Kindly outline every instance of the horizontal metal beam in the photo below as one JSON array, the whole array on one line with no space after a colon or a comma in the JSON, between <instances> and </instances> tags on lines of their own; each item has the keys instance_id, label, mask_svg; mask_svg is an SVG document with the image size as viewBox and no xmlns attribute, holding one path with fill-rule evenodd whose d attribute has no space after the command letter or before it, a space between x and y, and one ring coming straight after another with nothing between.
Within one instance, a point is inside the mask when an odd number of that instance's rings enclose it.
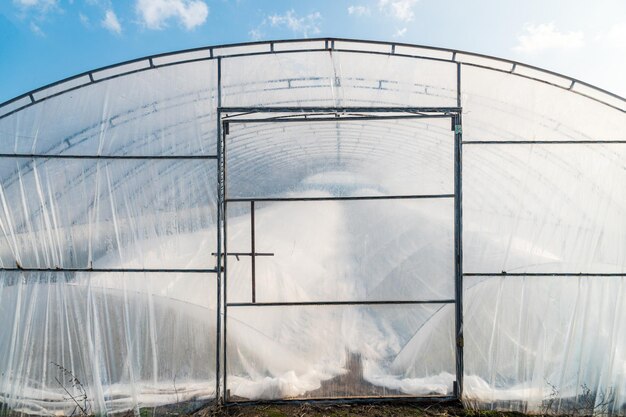
<instances>
[{"instance_id":1,"label":"horizontal metal beam","mask_svg":"<svg viewBox=\"0 0 626 417\"><path fill-rule=\"evenodd\" d=\"M384 113L388 112L393 113L460 113L462 109L459 107L334 107L312 106L307 106L291 107L287 106L285 107L222 107L218 108L218 112L223 113L248 113L252 112L257 113L314 113L322 112L347 113Z\"/></svg>"},{"instance_id":2,"label":"horizontal metal beam","mask_svg":"<svg viewBox=\"0 0 626 417\"><path fill-rule=\"evenodd\" d=\"M0 153L0 158L12 158L63 159L83 159L130 160L184 160L188 159L201 160L207 160L217 159L217 155L157 155L153 156L141 155L82 155L60 154L20 154Z\"/></svg>"},{"instance_id":3,"label":"horizontal metal beam","mask_svg":"<svg viewBox=\"0 0 626 417\"><path fill-rule=\"evenodd\" d=\"M229 400L224 403L224 407L243 407L263 405L317 404L322 405L345 404L382 404L393 403L394 405L413 404L425 404L458 403L458 399L454 396L424 395L416 396L408 395L370 396L340 397L327 397L299 398L272 400Z\"/></svg>"},{"instance_id":4,"label":"horizontal metal beam","mask_svg":"<svg viewBox=\"0 0 626 417\"><path fill-rule=\"evenodd\" d=\"M526 273L518 273L500 272L498 273L464 273L463 277L548 277L552 276L553 277L626 277L626 272L620 273L585 273L577 272L567 273L569 272L561 273L540 272Z\"/></svg>"},{"instance_id":5,"label":"horizontal metal beam","mask_svg":"<svg viewBox=\"0 0 626 417\"><path fill-rule=\"evenodd\" d=\"M453 116L450 114L424 114L404 115L382 116L374 116L370 115L358 116L321 117L309 117L305 114L297 117L290 116L280 117L276 117L261 119L250 118L244 119L232 118L230 117L224 121L231 123L275 123L320 122L359 121L387 120L422 119L430 119L449 118Z\"/></svg>"},{"instance_id":6,"label":"horizontal metal beam","mask_svg":"<svg viewBox=\"0 0 626 417\"><path fill-rule=\"evenodd\" d=\"M372 200L378 200L421 199L431 199L454 198L454 194L429 194L427 195L403 195L381 196L355 196L321 197L278 197L256 198L230 198L226 199L226 202L283 202L308 201L349 201Z\"/></svg>"},{"instance_id":7,"label":"horizontal metal beam","mask_svg":"<svg viewBox=\"0 0 626 417\"><path fill-rule=\"evenodd\" d=\"M177 269L155 268L45 268L23 267L1 267L0 272L4 271L11 272L58 272L103 273L107 272L114 273L217 273L217 269L213 268L205 269Z\"/></svg>"},{"instance_id":8,"label":"horizontal metal beam","mask_svg":"<svg viewBox=\"0 0 626 417\"><path fill-rule=\"evenodd\" d=\"M226 254L222 253L221 256L233 256L237 257L242 256L251 256L254 254L250 252L229 252ZM256 252L255 251L254 256L275 256L275 253ZM218 254L217 253L213 253L210 255L214 256L218 256Z\"/></svg>"},{"instance_id":9,"label":"horizontal metal beam","mask_svg":"<svg viewBox=\"0 0 626 417\"><path fill-rule=\"evenodd\" d=\"M339 306L362 305L408 305L431 304L455 304L455 299L440 299L438 300L395 300L373 301L315 301L293 302L262 302L252 303L248 302L242 303L228 303L227 307L274 307L297 306Z\"/></svg>"},{"instance_id":10,"label":"horizontal metal beam","mask_svg":"<svg viewBox=\"0 0 626 417\"><path fill-rule=\"evenodd\" d=\"M537 144L541 145L548 144L552 145L553 144L626 144L626 140L556 140L539 140L535 141L464 141L462 145L512 145L523 144L530 145Z\"/></svg>"}]
</instances>

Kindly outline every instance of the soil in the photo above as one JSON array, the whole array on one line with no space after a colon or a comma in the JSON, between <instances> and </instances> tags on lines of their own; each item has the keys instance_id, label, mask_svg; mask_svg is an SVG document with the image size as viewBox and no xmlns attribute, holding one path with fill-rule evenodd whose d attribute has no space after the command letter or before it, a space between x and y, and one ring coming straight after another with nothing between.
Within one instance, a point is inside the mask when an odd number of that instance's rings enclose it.
<instances>
[{"instance_id":1,"label":"soil","mask_svg":"<svg viewBox=\"0 0 626 417\"><path fill-rule=\"evenodd\" d=\"M447 417L495 417L499 416L514 417L522 416L521 414L486 411L481 412L463 409L460 405L420 405L392 403L364 404L324 404L304 403L302 404L241 405L235 405L219 409L203 409L192 415L196 417L219 417L223 416L242 417L352 417L389 417L402 416Z\"/></svg>"}]
</instances>

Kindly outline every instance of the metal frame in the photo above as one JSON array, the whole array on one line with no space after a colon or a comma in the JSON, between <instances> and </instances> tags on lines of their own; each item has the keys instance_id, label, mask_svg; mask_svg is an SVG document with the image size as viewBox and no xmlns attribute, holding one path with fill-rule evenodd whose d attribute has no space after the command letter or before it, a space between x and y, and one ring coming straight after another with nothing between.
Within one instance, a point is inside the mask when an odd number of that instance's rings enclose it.
<instances>
[{"instance_id":1,"label":"metal frame","mask_svg":"<svg viewBox=\"0 0 626 417\"><path fill-rule=\"evenodd\" d=\"M125 160L148 161L179 160L219 160L219 155L114 155L64 154L49 154L43 153L21 154L17 153L13 154L0 153L0 159L10 159L52 160L56 159L65 160ZM49 267L24 266L17 263L14 267L6 266L0 266L0 272L4 271L11 272L56 272L79 273L195 273L219 273L218 267L211 268L103 268L90 266L88 267L63 267L61 266Z\"/></svg>"},{"instance_id":2,"label":"metal frame","mask_svg":"<svg viewBox=\"0 0 626 417\"><path fill-rule=\"evenodd\" d=\"M164 273L191 273L195 274L200 273L218 273L217 268L206 268L184 269L154 268L92 268L79 268L65 267L49 268L25 267L19 266L13 267L0 267L0 271L17 272L58 272L81 273Z\"/></svg>"},{"instance_id":3,"label":"metal frame","mask_svg":"<svg viewBox=\"0 0 626 417\"><path fill-rule=\"evenodd\" d=\"M451 107L218 107L218 118L221 122L218 149L221 163L219 176L221 183L219 200L222 208L222 230L224 252L216 255L224 262L220 271L223 275L223 338L217 341L223 343L222 400L224 404L234 403L228 399L227 376L227 337L228 309L239 307L329 306L366 305L398 305L455 304L456 364L456 380L453 385L453 396L408 396L402 398L424 399L461 400L463 384L463 360L462 253L462 214L461 191L462 156L461 152L462 138L461 116L462 107ZM455 299L425 300L334 301L296 302L256 302L256 287L255 260L256 256L270 256L274 254L260 254L255 252L255 202L359 201L370 200L439 199L454 199L454 289ZM403 118L451 118L451 130L455 133L450 144L454 149L454 194L444 194L331 197L270 197L230 198L228 194L227 179L227 137L230 132L229 124L238 123L271 123L292 122L313 123L323 121L383 120ZM228 203L250 203L250 229L251 253L229 253L228 248ZM227 292L228 280L228 260L229 256L250 256L252 265L251 276L251 302L228 302ZM266 117L250 118L252 114ZM356 397L348 400L368 400ZM460 84L460 66L457 80ZM456 97L460 105L460 92ZM304 401L302 399L281 401Z\"/></svg>"},{"instance_id":4,"label":"metal frame","mask_svg":"<svg viewBox=\"0 0 626 417\"><path fill-rule=\"evenodd\" d=\"M328 37L303 39L251 42L210 46L152 55L115 64L84 72L32 90L0 104L0 119L35 104L64 93L122 76L179 64L246 56L308 52L332 51L394 56L453 63L505 73L550 85L585 97L626 113L626 98L620 96L580 80L551 71L516 61L461 50L395 42L393 43L378 41ZM575 90L577 84L605 96L606 100ZM534 72L534 76L525 74L523 70ZM116 69L120 72L113 74L106 74ZM405 53L397 52L404 47ZM161 59L169 62L158 63ZM303 43L310 47L302 48ZM245 51L251 48L255 51ZM280 44L281 50L276 49ZM3 112L4 107L9 110Z\"/></svg>"},{"instance_id":5,"label":"metal frame","mask_svg":"<svg viewBox=\"0 0 626 417\"><path fill-rule=\"evenodd\" d=\"M19 158L42 159L75 159L104 160L217 160L217 155L157 155L153 156L145 155L91 155L69 154L14 154L0 153L0 158L7 158L12 159Z\"/></svg>"},{"instance_id":6,"label":"metal frame","mask_svg":"<svg viewBox=\"0 0 626 417\"><path fill-rule=\"evenodd\" d=\"M310 404L323 405L352 404L370 404L374 405L395 404L405 404L427 406L438 404L458 403L458 399L453 396L436 396L430 397L426 396L420 397L408 396L392 396L378 397L374 396L366 397L352 397L348 398L342 397L288 399L272 400L240 401L223 404L226 407L230 407L264 405L287 405Z\"/></svg>"},{"instance_id":7,"label":"metal frame","mask_svg":"<svg viewBox=\"0 0 626 417\"><path fill-rule=\"evenodd\" d=\"M472 67L509 74L562 89L626 113L626 99L620 96L573 78L522 63L459 50L407 44L332 38L260 42L254 42L198 48L149 56L85 72L31 91L0 104L0 119L57 96L115 78L176 65L211 60L217 63L217 155L94 155L37 153L27 154L0 153L1 158L121 160L217 160L217 252L211 255L216 257L216 267L200 269L134 268L72 268L0 267L0 271L16 272L119 273L198 273L215 274L217 295L216 330L216 399L229 404L226 387L227 313L229 307L300 306L335 305L386 305L455 304L456 382L452 397L413 397L302 399L270 401L274 403L289 402L388 401L397 399L407 401L435 401L461 399L463 394L463 277L625 277L626 273L565 272L561 273L463 272L463 214L462 149L464 145L569 145L626 144L626 140L612 140L462 141L462 96L461 84L463 67ZM415 199L432 199L436 198L454 198L455 299L399 301L388 300L374 301L266 302L256 302L255 264L257 256L272 256L272 253L256 253L255 220L255 202L301 201L333 201ZM227 198L226 138L229 123L290 123L297 122L387 120L451 117L454 134L454 194L340 197L328 198L305 197L301 198ZM456 107L259 107L222 107L222 60L246 56L315 52L322 51L392 56L456 64L457 71ZM227 248L227 205L234 202L249 202L251 210L251 252L228 253ZM252 303L227 303L227 268L229 256L250 256L252 264ZM598 98L575 89L578 84L602 96ZM170 62L158 63L163 58L173 58ZM530 76L522 70L535 72L537 76ZM250 116L260 114L266 117L257 119ZM244 51L251 47L259 47L256 51ZM114 74L106 73L115 69L120 70ZM446 54L450 57L439 57L435 54ZM367 46L370 50L358 49ZM198 56L189 58L190 53ZM305 48L296 46L306 44Z\"/></svg>"},{"instance_id":8,"label":"metal frame","mask_svg":"<svg viewBox=\"0 0 626 417\"><path fill-rule=\"evenodd\" d=\"M455 165L454 169L455 215L455 225L454 229L455 235L455 320L456 366L456 370L457 380L454 389L454 396L460 401L463 394L464 366L464 360L463 311L463 254L462 231L463 227L462 218L462 147L463 143L462 136L462 110L452 118L453 129L455 134L454 143L454 157ZM457 83L456 87L457 97L457 107L462 108L462 68L460 64L457 64Z\"/></svg>"},{"instance_id":9,"label":"metal frame","mask_svg":"<svg viewBox=\"0 0 626 417\"><path fill-rule=\"evenodd\" d=\"M216 363L215 367L216 377L216 385L215 392L216 400L220 399L220 378L219 378L221 362L220 353L221 346L222 308L222 282L221 278L222 270L222 229L224 213L223 214L224 207L223 196L225 188L224 187L223 166L224 160L222 146L222 124L218 117L216 122L217 138L216 137L217 147L217 177L217 196L218 200L217 205L217 254L216 263L217 267L216 286L217 295L216 318ZM221 80L221 59L217 59L217 106L221 107L222 94L221 89L222 85Z\"/></svg>"},{"instance_id":10,"label":"metal frame","mask_svg":"<svg viewBox=\"0 0 626 417\"><path fill-rule=\"evenodd\" d=\"M579 145L584 144L588 145L609 144L626 144L626 140L548 140L526 141L521 140L517 141L504 140L502 141L464 141L462 145L565 145L570 144Z\"/></svg>"}]
</instances>

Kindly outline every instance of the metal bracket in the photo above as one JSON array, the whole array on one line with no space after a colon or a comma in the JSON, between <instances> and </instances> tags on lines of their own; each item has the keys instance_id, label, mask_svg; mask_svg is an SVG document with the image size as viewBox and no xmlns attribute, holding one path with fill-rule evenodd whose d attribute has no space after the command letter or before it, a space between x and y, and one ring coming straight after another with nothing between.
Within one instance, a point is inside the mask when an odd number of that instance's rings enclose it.
<instances>
[{"instance_id":1,"label":"metal bracket","mask_svg":"<svg viewBox=\"0 0 626 417\"><path fill-rule=\"evenodd\" d=\"M456 338L456 343L458 347L464 347L464 338L462 336L460 336Z\"/></svg>"}]
</instances>

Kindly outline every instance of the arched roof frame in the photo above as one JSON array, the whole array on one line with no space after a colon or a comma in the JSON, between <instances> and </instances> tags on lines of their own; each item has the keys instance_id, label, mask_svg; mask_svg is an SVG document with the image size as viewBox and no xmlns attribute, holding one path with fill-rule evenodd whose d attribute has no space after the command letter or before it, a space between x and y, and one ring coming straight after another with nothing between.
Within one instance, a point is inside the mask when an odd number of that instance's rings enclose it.
<instances>
[{"instance_id":1,"label":"arched roof frame","mask_svg":"<svg viewBox=\"0 0 626 417\"><path fill-rule=\"evenodd\" d=\"M196 48L173 52L152 55L115 64L84 72L35 89L0 104L0 119L45 100L86 86L123 76L173 65L223 58L286 53L324 51L356 52L380 55L387 55L456 63L462 65L486 69L521 77L560 88L585 97L626 113L626 98L575 78L552 71L515 61L461 50L393 42L370 41L336 38L311 38L313 39L282 40L229 44Z\"/></svg>"}]
</instances>

